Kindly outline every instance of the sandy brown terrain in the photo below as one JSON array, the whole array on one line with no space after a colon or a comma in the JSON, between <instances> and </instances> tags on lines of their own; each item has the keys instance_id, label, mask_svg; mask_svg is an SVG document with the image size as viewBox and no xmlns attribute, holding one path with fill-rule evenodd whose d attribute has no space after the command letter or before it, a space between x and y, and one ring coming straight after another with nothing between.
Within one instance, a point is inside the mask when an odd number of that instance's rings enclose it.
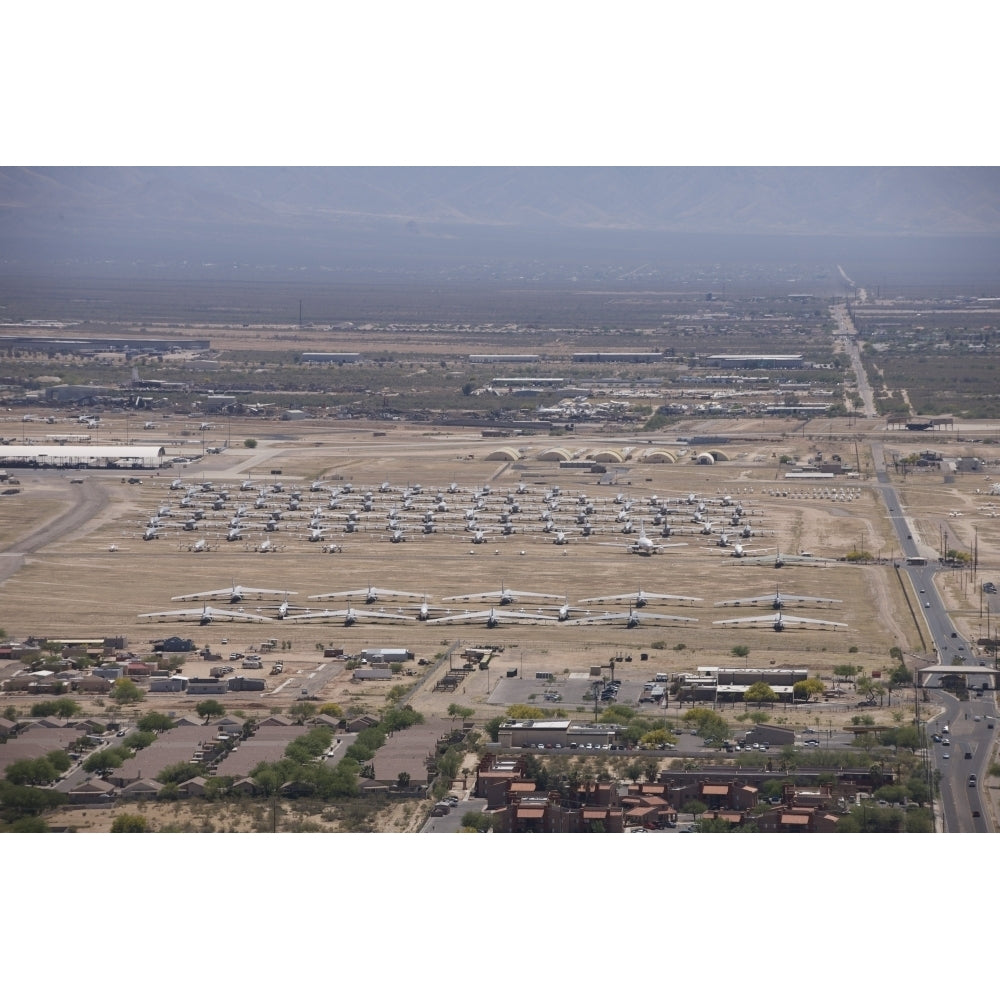
<instances>
[{"instance_id":1,"label":"sandy brown terrain","mask_svg":"<svg viewBox=\"0 0 1000 1000\"><path fill-rule=\"evenodd\" d=\"M469 704L483 720L504 710L490 694L501 672L516 666L525 677L543 669L566 677L621 656L618 676L633 680L720 664L806 668L826 678L837 664L852 663L869 672L890 667L889 648L927 657L917 597L891 563L896 543L881 495L868 476L836 484L854 490L850 501L825 498L815 483L788 484L775 456L791 450L778 431L728 448L732 460L711 465L631 463L608 482L588 470L565 469L536 457L555 442L581 453L611 444L645 446L646 441L537 436L495 441L461 429L377 425L241 420L233 440L256 437L256 450L236 447L187 467L142 473L142 484L129 486L118 473L18 471L22 492L0 500L2 626L10 636L39 635L84 639L123 634L140 654L167 634L188 635L220 652L243 651L273 637L281 645L264 663L280 658L286 667L263 694L227 695L227 706L260 715L289 706L323 660L321 648L405 647L413 651L412 674L360 685L341 670L315 695L354 711L377 711L395 683L418 684L410 703L429 717L445 717L451 702ZM381 530L337 538L342 551L329 552L282 527L279 552L260 554L252 545L209 537L211 551L191 553L191 533L179 532L147 542L141 539L143 521L160 506L179 499L167 488L173 478L229 484L235 503L242 478L268 483L277 467L287 488L302 488L304 509L312 506L308 488L313 479L375 491L384 480L398 488L419 482L431 493L455 481L464 491L454 502L458 508L484 483L502 495L523 483L535 498L555 484L568 499L582 492L608 506L619 492L633 499L640 516L650 496L731 496L743 502L759 535L747 544L769 556L807 551L830 562L783 566L734 558L711 538L686 534L686 545L646 557L627 553L611 531L556 547L538 530L471 545L468 536L411 534L405 544L391 545ZM473 622L438 626L411 621L344 626L320 622L215 623L209 626L142 620L139 614L175 607L175 595L227 587L234 581L246 586L286 590L304 604L334 607L344 602L306 602L307 595L375 586L425 594L432 604L449 595L509 588L562 595L573 604L589 597L643 590L691 596L694 603L664 602L649 610L698 618L697 623L641 626L506 623L493 631ZM934 549L943 530L966 548L978 545L978 576L953 572L940 577L948 605L973 639L982 627L979 580L999 577L1000 539L981 476L945 481L942 472L927 472L898 483L917 536ZM721 628L713 620L762 611L713 607L716 602L778 590L787 593L825 596L843 603L796 613L845 622L848 628ZM487 643L504 646L489 672L472 672L458 691L433 690L463 648ZM843 701L809 709L835 725L846 724L851 707ZM153 694L145 704L190 711L186 699ZM836 561L859 548L882 563L858 566ZM520 461L486 460L502 444L522 449ZM378 603L391 612L414 601L400 597ZM207 666L189 658L187 674L207 674ZM863 442L857 453L870 471L871 456ZM5 695L3 699L27 708L26 697ZM586 706L560 705L572 713L590 714ZM194 815L176 819L188 828L200 821ZM745 659L732 656L738 644L750 649Z\"/></svg>"}]
</instances>

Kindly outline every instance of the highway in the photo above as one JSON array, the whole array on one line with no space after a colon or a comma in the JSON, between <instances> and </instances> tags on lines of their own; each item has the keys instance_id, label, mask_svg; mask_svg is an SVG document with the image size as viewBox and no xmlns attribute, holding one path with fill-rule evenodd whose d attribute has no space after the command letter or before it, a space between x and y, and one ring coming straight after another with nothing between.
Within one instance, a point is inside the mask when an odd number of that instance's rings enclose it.
<instances>
[{"instance_id":1,"label":"highway","mask_svg":"<svg viewBox=\"0 0 1000 1000\"><path fill-rule=\"evenodd\" d=\"M993 682L989 690L970 691L971 697L965 703L939 688L921 688L929 701L944 707L944 711L929 728L928 735L941 734L945 725L951 728L949 748L931 740L928 751L932 768L940 774L941 823L946 832L991 832L992 828L980 791L997 729L988 729L991 718L997 716L995 678ZM956 657L969 658L971 652L946 611L934 580L939 571L936 554L917 537L893 486L889 483L881 443L871 442L877 487L881 491L899 541L901 557L897 572L910 579L914 618L929 651L928 665L949 666ZM927 565L906 565L906 558L927 558ZM972 747L972 757L967 761L963 755L963 743ZM969 785L969 775L976 775L975 787ZM941 675L933 674L925 679L930 682ZM985 673L979 683L989 678Z\"/></svg>"}]
</instances>

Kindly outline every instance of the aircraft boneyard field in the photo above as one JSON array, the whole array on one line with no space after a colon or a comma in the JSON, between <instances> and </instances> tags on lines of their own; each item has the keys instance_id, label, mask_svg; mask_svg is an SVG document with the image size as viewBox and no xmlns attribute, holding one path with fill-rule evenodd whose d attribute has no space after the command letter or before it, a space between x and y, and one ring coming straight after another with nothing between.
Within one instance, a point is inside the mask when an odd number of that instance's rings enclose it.
<instances>
[{"instance_id":1,"label":"aircraft boneyard field","mask_svg":"<svg viewBox=\"0 0 1000 1000\"><path fill-rule=\"evenodd\" d=\"M827 676L834 665L852 662L870 671L886 667L891 646L920 653L919 602L891 567L896 540L874 479L787 482L777 458L779 437L741 442L730 461L701 466L669 438L653 443L680 454L675 464L637 461L648 441L538 435L495 441L470 430L359 424L234 420L232 439L257 438L257 449L236 446L188 465L136 473L141 483L129 484L119 472L20 470L21 492L0 502L2 623L8 634L87 638L125 634L135 650L169 635L188 636L218 652L241 651L276 638L286 672L270 679L265 699L291 701L322 659L321 647L404 647L432 663L414 674L447 670L451 653L490 643L505 647L496 669L574 673L620 656L626 678L733 663L733 646L746 645L749 666L805 667ZM938 471L899 485L915 529L929 546L936 546L944 517L955 540L976 529L980 568L996 564L997 522L976 512L988 499L975 493L981 475L945 485ZM556 443L581 457L609 447L632 447L635 458L602 473L539 458ZM774 616L758 599L772 591L814 599L785 607L781 632L766 622L715 624L744 617ZM978 605L974 585L949 579L945 603L974 620ZM434 694L431 676L412 701L421 711L443 712L456 693ZM180 602L177 597L238 586L273 591L230 603L225 593ZM470 677L459 698L484 707L489 677ZM198 626L203 606L250 616ZM334 700L359 693L344 678L315 693ZM842 558L860 548L883 563L851 565ZM323 612L357 612L357 624L344 628L344 617ZM775 569L775 557L813 556ZM530 593L509 603L499 600L503 590ZM663 595L635 608L640 591ZM515 449L515 458L489 458L502 447ZM630 609L649 617L627 628ZM499 621L494 630L484 620L491 607ZM375 683L364 694L375 697L386 684ZM657 551L642 555L641 536Z\"/></svg>"}]
</instances>

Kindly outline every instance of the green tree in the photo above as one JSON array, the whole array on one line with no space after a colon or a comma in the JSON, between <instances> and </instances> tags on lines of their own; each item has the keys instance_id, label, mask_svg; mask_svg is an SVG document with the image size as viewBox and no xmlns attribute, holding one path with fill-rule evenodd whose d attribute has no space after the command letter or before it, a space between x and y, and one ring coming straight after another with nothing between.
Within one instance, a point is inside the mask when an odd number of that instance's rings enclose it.
<instances>
[{"instance_id":1,"label":"green tree","mask_svg":"<svg viewBox=\"0 0 1000 1000\"><path fill-rule=\"evenodd\" d=\"M82 762L82 769L88 773L106 774L116 769L131 756L131 750L122 746L105 749L90 755Z\"/></svg>"},{"instance_id":2,"label":"green tree","mask_svg":"<svg viewBox=\"0 0 1000 1000\"><path fill-rule=\"evenodd\" d=\"M41 718L52 716L63 718L69 718L82 713L82 706L72 698L63 697L39 702L33 705L30 713L32 717Z\"/></svg>"},{"instance_id":3,"label":"green tree","mask_svg":"<svg viewBox=\"0 0 1000 1000\"><path fill-rule=\"evenodd\" d=\"M889 681L895 687L907 686L913 684L913 673L903 664L901 663L889 673Z\"/></svg>"},{"instance_id":4,"label":"green tree","mask_svg":"<svg viewBox=\"0 0 1000 1000\"><path fill-rule=\"evenodd\" d=\"M307 719L311 718L317 714L317 708L315 704L311 702L295 702L289 709L289 716L295 720L298 724L304 724Z\"/></svg>"},{"instance_id":5,"label":"green tree","mask_svg":"<svg viewBox=\"0 0 1000 1000\"><path fill-rule=\"evenodd\" d=\"M447 713L450 718L454 719L458 718L464 720L471 718L475 713L475 709L460 705L456 703L450 703L447 709Z\"/></svg>"},{"instance_id":6,"label":"green tree","mask_svg":"<svg viewBox=\"0 0 1000 1000\"><path fill-rule=\"evenodd\" d=\"M206 724L214 717L220 717L225 714L225 708L217 699L207 699L197 703L195 707L198 715L206 720Z\"/></svg>"},{"instance_id":7,"label":"green tree","mask_svg":"<svg viewBox=\"0 0 1000 1000\"><path fill-rule=\"evenodd\" d=\"M776 694L772 688L766 683L758 681L748 687L744 694L744 701L748 703L755 702L759 705L765 702L771 704L778 699Z\"/></svg>"},{"instance_id":8,"label":"green tree","mask_svg":"<svg viewBox=\"0 0 1000 1000\"><path fill-rule=\"evenodd\" d=\"M452 780L456 778L462 763L462 756L460 752L451 746L442 754L438 760L438 768L440 773Z\"/></svg>"},{"instance_id":9,"label":"green tree","mask_svg":"<svg viewBox=\"0 0 1000 1000\"><path fill-rule=\"evenodd\" d=\"M46 785L56 780L60 773L46 757L28 759L20 759L11 763L5 770L5 780L17 785Z\"/></svg>"},{"instance_id":10,"label":"green tree","mask_svg":"<svg viewBox=\"0 0 1000 1000\"><path fill-rule=\"evenodd\" d=\"M110 832L115 833L142 833L149 832L148 822L145 816L139 814L121 813L113 821Z\"/></svg>"},{"instance_id":11,"label":"green tree","mask_svg":"<svg viewBox=\"0 0 1000 1000\"><path fill-rule=\"evenodd\" d=\"M499 736L499 730L505 718L503 715L498 715L486 721L483 725L484 730L490 738L491 742L497 743Z\"/></svg>"},{"instance_id":12,"label":"green tree","mask_svg":"<svg viewBox=\"0 0 1000 1000\"><path fill-rule=\"evenodd\" d=\"M155 711L150 711L139 718L136 724L139 730L145 732L164 732L174 727L174 721L170 716L164 713Z\"/></svg>"},{"instance_id":13,"label":"green tree","mask_svg":"<svg viewBox=\"0 0 1000 1000\"><path fill-rule=\"evenodd\" d=\"M731 656L738 658L742 658L746 662L749 656L750 648L748 645L742 644L738 644L731 648Z\"/></svg>"},{"instance_id":14,"label":"green tree","mask_svg":"<svg viewBox=\"0 0 1000 1000\"><path fill-rule=\"evenodd\" d=\"M164 767L156 776L157 781L165 785L169 784L178 785L192 778L207 775L207 767L202 764L183 761Z\"/></svg>"},{"instance_id":15,"label":"green tree","mask_svg":"<svg viewBox=\"0 0 1000 1000\"><path fill-rule=\"evenodd\" d=\"M156 739L156 733L147 731L136 730L130 733L123 741L123 745L132 750L138 750L150 746Z\"/></svg>"},{"instance_id":16,"label":"green tree","mask_svg":"<svg viewBox=\"0 0 1000 1000\"><path fill-rule=\"evenodd\" d=\"M119 705L135 704L145 699L145 692L134 682L127 678L119 678L113 684L110 696L113 701Z\"/></svg>"},{"instance_id":17,"label":"green tree","mask_svg":"<svg viewBox=\"0 0 1000 1000\"><path fill-rule=\"evenodd\" d=\"M246 438L243 443L245 448L250 449L256 448L258 443L256 439L252 438Z\"/></svg>"},{"instance_id":18,"label":"green tree","mask_svg":"<svg viewBox=\"0 0 1000 1000\"><path fill-rule=\"evenodd\" d=\"M411 777L407 771L400 771L397 777L397 788L404 789L410 787Z\"/></svg>"},{"instance_id":19,"label":"green tree","mask_svg":"<svg viewBox=\"0 0 1000 1000\"><path fill-rule=\"evenodd\" d=\"M851 681L861 672L859 666L848 664L835 665L832 672L836 678Z\"/></svg>"},{"instance_id":20,"label":"green tree","mask_svg":"<svg viewBox=\"0 0 1000 1000\"><path fill-rule=\"evenodd\" d=\"M808 678L804 680L796 682L793 686L793 695L796 701L800 701L809 702L815 696L821 695L825 690L825 686L822 681L817 678Z\"/></svg>"},{"instance_id":21,"label":"green tree","mask_svg":"<svg viewBox=\"0 0 1000 1000\"><path fill-rule=\"evenodd\" d=\"M680 807L680 811L690 813L692 818L692 822L697 821L698 817L708 810L708 806L700 800L691 798Z\"/></svg>"}]
</instances>

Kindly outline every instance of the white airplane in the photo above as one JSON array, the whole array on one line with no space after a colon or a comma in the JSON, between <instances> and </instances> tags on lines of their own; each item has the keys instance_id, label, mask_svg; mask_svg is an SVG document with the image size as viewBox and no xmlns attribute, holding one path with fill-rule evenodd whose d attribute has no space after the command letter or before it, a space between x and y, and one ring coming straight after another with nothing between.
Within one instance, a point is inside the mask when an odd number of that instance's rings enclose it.
<instances>
[{"instance_id":1,"label":"white airplane","mask_svg":"<svg viewBox=\"0 0 1000 1000\"><path fill-rule=\"evenodd\" d=\"M424 596L418 593L376 588L370 585L366 588L339 592L310 595L308 599L313 600L323 600L344 597L348 598L355 597L363 597L366 604L376 603L379 599L389 597L404 597L418 599Z\"/></svg>"},{"instance_id":2,"label":"white airplane","mask_svg":"<svg viewBox=\"0 0 1000 1000\"><path fill-rule=\"evenodd\" d=\"M278 619L284 619L288 618L291 611L306 611L306 608L290 604L288 600L288 595L286 594L283 600L278 605L267 605L257 608L256 611L273 610L275 613L274 617Z\"/></svg>"},{"instance_id":3,"label":"white airplane","mask_svg":"<svg viewBox=\"0 0 1000 1000\"><path fill-rule=\"evenodd\" d=\"M543 607L542 610L547 611L555 611L557 616L556 620L560 622L565 622L570 620L573 613L591 614L587 610L571 606L567 598L561 605L552 607Z\"/></svg>"},{"instance_id":4,"label":"white airplane","mask_svg":"<svg viewBox=\"0 0 1000 1000\"><path fill-rule=\"evenodd\" d=\"M429 605L426 595L419 605L406 606L398 608L399 611L416 611L416 620L426 622L431 620L436 612L447 613L450 609L443 608Z\"/></svg>"},{"instance_id":5,"label":"white airplane","mask_svg":"<svg viewBox=\"0 0 1000 1000\"><path fill-rule=\"evenodd\" d=\"M695 618L637 611L630 606L628 612L609 612L570 621L568 625L583 625L600 624L618 621L622 622L626 628L637 627L645 622L660 621L666 621L678 623L693 623L699 620Z\"/></svg>"},{"instance_id":6,"label":"white airplane","mask_svg":"<svg viewBox=\"0 0 1000 1000\"><path fill-rule=\"evenodd\" d=\"M442 601L467 601L471 600L490 601L497 601L501 607L515 603L521 599L561 600L564 595L520 591L516 591L506 588L502 583L499 591L486 592L451 596L442 598Z\"/></svg>"},{"instance_id":7,"label":"white airplane","mask_svg":"<svg viewBox=\"0 0 1000 1000\"><path fill-rule=\"evenodd\" d=\"M231 587L204 592L176 596L171 599L175 601L198 600L209 598L222 597L227 599L230 604L238 603L253 595L287 595L294 592L283 590L245 587L234 582Z\"/></svg>"},{"instance_id":8,"label":"white airplane","mask_svg":"<svg viewBox=\"0 0 1000 1000\"><path fill-rule=\"evenodd\" d=\"M345 626L355 625L360 619L372 619L406 621L410 620L407 616L393 613L376 611L367 609L355 610L349 605L346 609L309 611L302 614L289 616L286 620L291 621L326 619L342 619Z\"/></svg>"},{"instance_id":9,"label":"white airplane","mask_svg":"<svg viewBox=\"0 0 1000 1000\"><path fill-rule=\"evenodd\" d=\"M795 595L783 593L776 589L773 595L769 593L746 598L734 599L715 603L715 607L737 607L745 605L753 606L758 605L769 605L775 610L779 610L788 605L794 605L798 606L816 604L843 603L838 599L807 595Z\"/></svg>"},{"instance_id":10,"label":"white airplane","mask_svg":"<svg viewBox=\"0 0 1000 1000\"><path fill-rule=\"evenodd\" d=\"M640 588L638 591L630 593L595 597L582 600L581 604L610 602L617 603L629 602L630 607L642 608L646 606L649 600L666 600L690 602L700 601L701 598L691 596L646 592Z\"/></svg>"},{"instance_id":11,"label":"white airplane","mask_svg":"<svg viewBox=\"0 0 1000 1000\"><path fill-rule=\"evenodd\" d=\"M202 538L189 546L189 551L198 552L208 551L209 547L206 539Z\"/></svg>"},{"instance_id":12,"label":"white airplane","mask_svg":"<svg viewBox=\"0 0 1000 1000\"><path fill-rule=\"evenodd\" d=\"M458 622L482 622L489 628L498 627L501 623L510 622L534 623L559 620L549 616L525 612L500 610L491 607L488 611L480 611L476 612L468 611L431 620L427 624L434 625L450 624Z\"/></svg>"},{"instance_id":13,"label":"white airplane","mask_svg":"<svg viewBox=\"0 0 1000 1000\"><path fill-rule=\"evenodd\" d=\"M257 547L257 551L261 553L273 552L277 550L269 538L265 538Z\"/></svg>"},{"instance_id":14,"label":"white airplane","mask_svg":"<svg viewBox=\"0 0 1000 1000\"><path fill-rule=\"evenodd\" d=\"M766 625L777 631L784 631L787 625L813 625L825 628L847 628L847 623L784 615L780 610L776 614L714 621L712 625L725 626L749 626Z\"/></svg>"},{"instance_id":15,"label":"white airplane","mask_svg":"<svg viewBox=\"0 0 1000 1000\"><path fill-rule=\"evenodd\" d=\"M633 542L623 545L629 553L648 556L660 553L664 548L680 547L688 544L683 542L665 544L656 542L645 533L644 522L640 520L640 531L638 536ZM618 547L622 547L622 543L602 542L602 545Z\"/></svg>"},{"instance_id":16,"label":"white airplane","mask_svg":"<svg viewBox=\"0 0 1000 1000\"><path fill-rule=\"evenodd\" d=\"M752 556L744 554L745 561L749 564L773 563L774 568L780 568L791 563L819 566L828 564L831 560L815 557L811 555L788 555L778 550L775 556L754 555Z\"/></svg>"},{"instance_id":17,"label":"white airplane","mask_svg":"<svg viewBox=\"0 0 1000 1000\"><path fill-rule=\"evenodd\" d=\"M207 625L216 620L229 621L250 621L263 623L273 620L265 617L232 610L215 608L205 603L203 609L175 610L167 610L138 615L139 619L162 619L167 618L178 619L197 618L200 625Z\"/></svg>"}]
</instances>

